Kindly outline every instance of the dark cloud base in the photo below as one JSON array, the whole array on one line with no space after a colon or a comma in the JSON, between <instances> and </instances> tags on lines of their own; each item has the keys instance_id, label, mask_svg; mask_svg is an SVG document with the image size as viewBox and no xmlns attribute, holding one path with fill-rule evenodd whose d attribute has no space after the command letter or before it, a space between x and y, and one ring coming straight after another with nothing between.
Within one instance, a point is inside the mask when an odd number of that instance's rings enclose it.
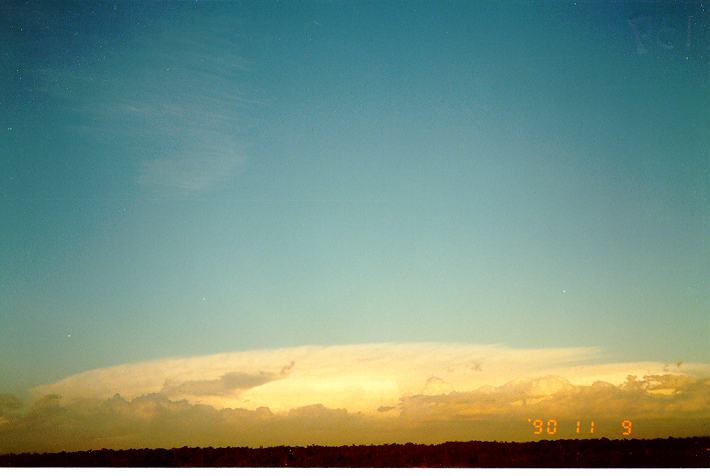
<instances>
[{"instance_id":1,"label":"dark cloud base","mask_svg":"<svg viewBox=\"0 0 710 476\"><path fill-rule=\"evenodd\" d=\"M396 444L373 446L346 446L334 447L312 446L305 447L237 448L198 448L123 450L107 450L67 453L0 455L0 466L29 467L270 467L595 467L600 468L681 467L709 467L710 459L707 449L710 444L710 436L697 438L638 440L564 440L521 443L487 442L450 442L437 445Z\"/></svg>"}]
</instances>

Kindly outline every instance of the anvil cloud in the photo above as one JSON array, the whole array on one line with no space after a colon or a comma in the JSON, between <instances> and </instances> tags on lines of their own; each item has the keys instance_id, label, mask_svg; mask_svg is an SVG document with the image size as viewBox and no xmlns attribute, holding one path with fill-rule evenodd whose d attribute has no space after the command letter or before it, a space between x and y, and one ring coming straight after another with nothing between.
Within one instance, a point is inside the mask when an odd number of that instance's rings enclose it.
<instances>
[{"instance_id":1,"label":"anvil cloud","mask_svg":"<svg viewBox=\"0 0 710 476\"><path fill-rule=\"evenodd\" d=\"M622 419L634 419L636 436L677 436L706 433L710 427L710 367L706 364L669 364L660 362L592 363L601 358L598 348L514 349L506 347L424 343L420 344L374 344L320 347L312 346L232 353L131 364L89 371L33 389L34 399L25 410L10 396L3 398L0 419L0 451L146 447L308 444L338 444L485 439L527 440L534 437L527 418L557 419L560 423L560 436L574 437L570 421L595 419L598 430L595 436L619 437L618 425Z\"/></svg>"}]
</instances>

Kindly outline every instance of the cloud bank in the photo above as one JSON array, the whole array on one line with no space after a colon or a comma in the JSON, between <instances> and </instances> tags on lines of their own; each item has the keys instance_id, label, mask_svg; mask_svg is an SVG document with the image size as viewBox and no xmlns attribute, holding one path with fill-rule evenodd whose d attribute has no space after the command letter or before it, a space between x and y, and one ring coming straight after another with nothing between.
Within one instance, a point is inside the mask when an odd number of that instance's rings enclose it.
<instances>
[{"instance_id":1,"label":"cloud bank","mask_svg":"<svg viewBox=\"0 0 710 476\"><path fill-rule=\"evenodd\" d=\"M352 444L402 442L436 443L451 440L491 439L524 441L544 437L622 437L622 420L633 421L633 437L680 436L710 434L710 367L706 364L670 364L651 362L593 364L600 351L586 348L530 349L450 344L374 344L324 347L314 346L223 354L131 364L89 371L33 389L34 399L25 408L11 396L0 397L0 452L73 450L97 448L262 445ZM543 421L542 434L535 434L534 420Z\"/></svg>"}]
</instances>

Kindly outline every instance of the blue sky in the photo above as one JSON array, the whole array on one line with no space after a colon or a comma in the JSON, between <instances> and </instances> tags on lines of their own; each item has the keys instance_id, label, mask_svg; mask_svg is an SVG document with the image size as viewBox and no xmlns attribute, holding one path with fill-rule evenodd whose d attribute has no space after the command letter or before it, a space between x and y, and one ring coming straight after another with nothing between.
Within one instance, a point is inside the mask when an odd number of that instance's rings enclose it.
<instances>
[{"instance_id":1,"label":"blue sky","mask_svg":"<svg viewBox=\"0 0 710 476\"><path fill-rule=\"evenodd\" d=\"M436 341L532 348L577 346L602 348L602 360L709 361L710 256L707 238L709 209L708 20L701 4L669 5L585 2L417 2L35 3L9 2L0 7L0 237L0 391L17 392L85 370L154 358L305 345Z\"/></svg>"}]
</instances>

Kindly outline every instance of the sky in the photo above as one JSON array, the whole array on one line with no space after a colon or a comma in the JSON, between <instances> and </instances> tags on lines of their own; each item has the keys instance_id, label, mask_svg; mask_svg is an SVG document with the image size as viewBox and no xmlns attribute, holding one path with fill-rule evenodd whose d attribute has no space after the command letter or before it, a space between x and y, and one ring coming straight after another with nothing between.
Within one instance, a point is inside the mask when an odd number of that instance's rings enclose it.
<instances>
[{"instance_id":1,"label":"sky","mask_svg":"<svg viewBox=\"0 0 710 476\"><path fill-rule=\"evenodd\" d=\"M706 2L465 2L461 1L65 2L9 1L0 8L0 450L90 448L108 441L113 445L170 445L186 434L199 435L196 414L225 426L219 441L234 441L233 418L267 418L272 426L261 436L247 432L243 444L279 444L279 434L307 444L294 421L330 422L349 431L323 434L321 442L360 441L376 432L384 441L426 438L431 417L442 425L435 438L484 438L497 428L501 438L530 438L512 415L521 395L559 401L560 415L579 418L564 399L583 394L587 410L611 399L630 409L643 393L649 415L663 413L669 419L647 425L645 435L710 433L710 402L702 397L710 377L710 158L710 27ZM462 395L483 409L491 399L501 404L486 414L494 420L474 431ZM174 431L152 435L154 408ZM431 416L420 403L433 397L443 414ZM387 406L398 414L382 431ZM36 438L56 428L51 444ZM77 424L90 439L75 439ZM218 441L203 435L194 444ZM697 421L692 429L677 418ZM125 435L128 419L136 430Z\"/></svg>"}]
</instances>

